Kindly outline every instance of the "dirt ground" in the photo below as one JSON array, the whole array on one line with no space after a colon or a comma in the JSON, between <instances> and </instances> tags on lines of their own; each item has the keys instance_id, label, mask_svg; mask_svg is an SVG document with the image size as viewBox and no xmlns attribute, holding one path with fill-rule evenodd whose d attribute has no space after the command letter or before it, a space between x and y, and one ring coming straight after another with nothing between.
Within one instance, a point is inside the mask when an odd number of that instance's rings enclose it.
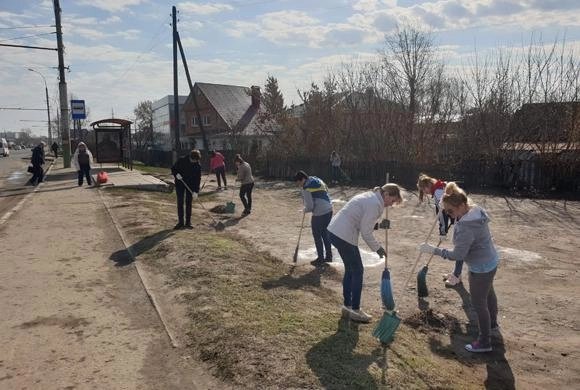
<instances>
[{"instance_id":1,"label":"dirt ground","mask_svg":"<svg viewBox=\"0 0 580 390\"><path fill-rule=\"evenodd\" d=\"M470 307L466 269L463 276L464 285L454 289L445 288L440 275L453 270L453 263L436 257L431 263L428 275L429 297L421 300L416 299L415 275L427 258L420 258L417 267L418 245L424 240L435 217L433 206L418 203L416 194L408 192L403 205L390 210L391 226L388 251L395 298L399 312L407 325L417 330L416 337L425 341L432 353L448 360L458 361L461 365L458 376L466 377L488 389L520 389L575 388L580 378L580 351L579 251L580 203L557 200L521 199L490 195L471 194L473 200L488 211L492 219L491 230L502 260L494 283L499 303L501 331L493 340L494 353L473 355L463 350L463 345L476 337L477 325ZM204 190L212 192L211 201L205 202L206 209L233 200L236 204L236 215L213 215L225 223L227 235L236 235L249 241L257 248L290 265L300 229L302 202L297 189L289 182L258 182L254 190L254 203L251 215L240 219L241 203L234 191L214 192L215 182L211 179ZM374 265L366 266L362 302L363 307L378 318L382 313L380 298L380 276L383 264L375 260ZM308 274L312 268L313 240L307 222L302 235L297 273ZM341 296L340 276L342 272L340 260L331 265L332 277L321 278L319 288L334 291L335 298ZM335 204L334 211L338 211L344 202L365 189L336 186L330 192ZM447 322L445 331L441 331L440 325L429 321ZM419 310L431 314L429 318L420 319ZM196 217L204 218L202 210L196 210ZM383 240L383 232L379 231L376 238ZM371 333L372 326L360 330ZM361 240L361 249L367 249ZM437 243L434 236L429 242Z\"/></svg>"}]
</instances>

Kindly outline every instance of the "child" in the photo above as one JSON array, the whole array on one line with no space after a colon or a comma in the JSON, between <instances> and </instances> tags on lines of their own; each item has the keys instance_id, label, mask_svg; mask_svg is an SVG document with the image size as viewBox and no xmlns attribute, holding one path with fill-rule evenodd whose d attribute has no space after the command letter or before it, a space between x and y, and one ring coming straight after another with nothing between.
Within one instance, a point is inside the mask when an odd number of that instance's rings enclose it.
<instances>
[{"instance_id":1,"label":"child","mask_svg":"<svg viewBox=\"0 0 580 390\"><path fill-rule=\"evenodd\" d=\"M446 183L443 181L430 177L422 172L418 177L417 187L419 191L419 199L422 203L424 195L430 194L435 202L435 210L439 220L439 226L440 240L444 242L447 238L447 234L450 226L454 223L454 219L450 217L440 205L441 199L445 191ZM456 261L453 273L446 274L444 275L445 285L448 287L453 287L461 283L461 276L463 265L463 261L459 260Z\"/></svg>"}]
</instances>

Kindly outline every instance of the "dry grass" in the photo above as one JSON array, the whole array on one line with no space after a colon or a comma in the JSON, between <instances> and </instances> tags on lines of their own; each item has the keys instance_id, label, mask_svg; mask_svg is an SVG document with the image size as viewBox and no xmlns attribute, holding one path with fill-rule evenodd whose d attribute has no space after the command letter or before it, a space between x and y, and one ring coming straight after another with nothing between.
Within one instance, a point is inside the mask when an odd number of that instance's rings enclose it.
<instances>
[{"instance_id":1,"label":"dry grass","mask_svg":"<svg viewBox=\"0 0 580 390\"><path fill-rule=\"evenodd\" d=\"M172 194L108 191L114 202L130 206L116 208L124 227L140 248L138 260L152 267L167 278L172 289L187 291L181 294L180 303L186 306L189 319L188 348L215 368L215 374L238 388L254 388L415 389L481 388L469 381L469 375L460 375L467 368L454 361L452 350L446 351L432 335L402 325L397 332L397 338L387 353L389 367L386 372L383 347L371 335L373 325L359 325L340 318L341 298L326 285L340 283L341 276L334 268L318 269L291 266L255 249L253 245L227 232L216 233L207 220L194 231L167 232L175 221L174 208L168 206L175 200ZM194 209L195 219L204 220L202 210Z\"/></svg>"}]
</instances>

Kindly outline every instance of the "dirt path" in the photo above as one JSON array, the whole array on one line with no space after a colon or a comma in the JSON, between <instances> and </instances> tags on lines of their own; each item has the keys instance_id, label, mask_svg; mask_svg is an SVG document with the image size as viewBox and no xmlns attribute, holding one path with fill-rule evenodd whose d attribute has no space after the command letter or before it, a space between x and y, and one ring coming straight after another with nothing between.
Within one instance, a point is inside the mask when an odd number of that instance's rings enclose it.
<instances>
[{"instance_id":1,"label":"dirt path","mask_svg":"<svg viewBox=\"0 0 580 390\"><path fill-rule=\"evenodd\" d=\"M580 206L579 202L545 201L474 195L473 199L487 209L492 219L491 229L502 260L495 281L500 308L501 334L494 339L495 352L484 356L474 356L463 350L463 345L472 340L477 328L473 311L470 309L466 268L463 277L465 288L445 289L440 275L452 271L453 263L437 258L431 263L428 276L430 297L417 303L414 272L410 271L417 257L417 247L425 238L434 217L434 210L426 205L419 206L415 195L406 193L404 205L391 211L391 221L389 257L393 278L395 297L404 318L417 312L417 304L424 309L430 307L438 313L457 321L457 329L452 335L422 330L426 342L431 343L433 352L462 361L469 375L475 375L475 380L492 389L517 387L522 389L575 388L580 380L580 302L577 298L580 291L580 265L578 232L580 227ZM254 193L254 205L251 216L228 223L228 230L252 240L255 245L288 263L292 262L301 220L301 199L291 183L258 183ZM376 315L381 313L379 293L381 266L366 267L363 294L363 305ZM299 266L310 267L307 261L313 259L314 247L308 224L302 236ZM362 189L336 187L331 190L336 212L346 200ZM324 286L333 289L341 296L340 284L328 279ZM231 194L219 193L216 203L226 202ZM407 289L403 289L403 282L411 274L411 280ZM236 196L237 212L242 208ZM427 260L421 259L419 267Z\"/></svg>"},{"instance_id":2,"label":"dirt path","mask_svg":"<svg viewBox=\"0 0 580 390\"><path fill-rule=\"evenodd\" d=\"M118 268L111 255L124 252L124 247L96 190L76 186L73 171L54 168L48 180L0 230L1 253L0 266L0 389L195 389L222 388L200 368L193 364L187 352L173 348L144 290L133 265Z\"/></svg>"}]
</instances>

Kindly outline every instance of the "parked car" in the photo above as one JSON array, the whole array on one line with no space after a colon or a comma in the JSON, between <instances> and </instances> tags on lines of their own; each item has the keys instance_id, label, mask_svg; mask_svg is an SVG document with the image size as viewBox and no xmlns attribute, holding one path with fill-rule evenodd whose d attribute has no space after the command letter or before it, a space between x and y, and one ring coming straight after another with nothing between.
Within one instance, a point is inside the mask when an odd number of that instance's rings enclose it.
<instances>
[{"instance_id":1,"label":"parked car","mask_svg":"<svg viewBox=\"0 0 580 390\"><path fill-rule=\"evenodd\" d=\"M7 157L10 155L10 152L8 143L5 138L0 138L0 155Z\"/></svg>"}]
</instances>

